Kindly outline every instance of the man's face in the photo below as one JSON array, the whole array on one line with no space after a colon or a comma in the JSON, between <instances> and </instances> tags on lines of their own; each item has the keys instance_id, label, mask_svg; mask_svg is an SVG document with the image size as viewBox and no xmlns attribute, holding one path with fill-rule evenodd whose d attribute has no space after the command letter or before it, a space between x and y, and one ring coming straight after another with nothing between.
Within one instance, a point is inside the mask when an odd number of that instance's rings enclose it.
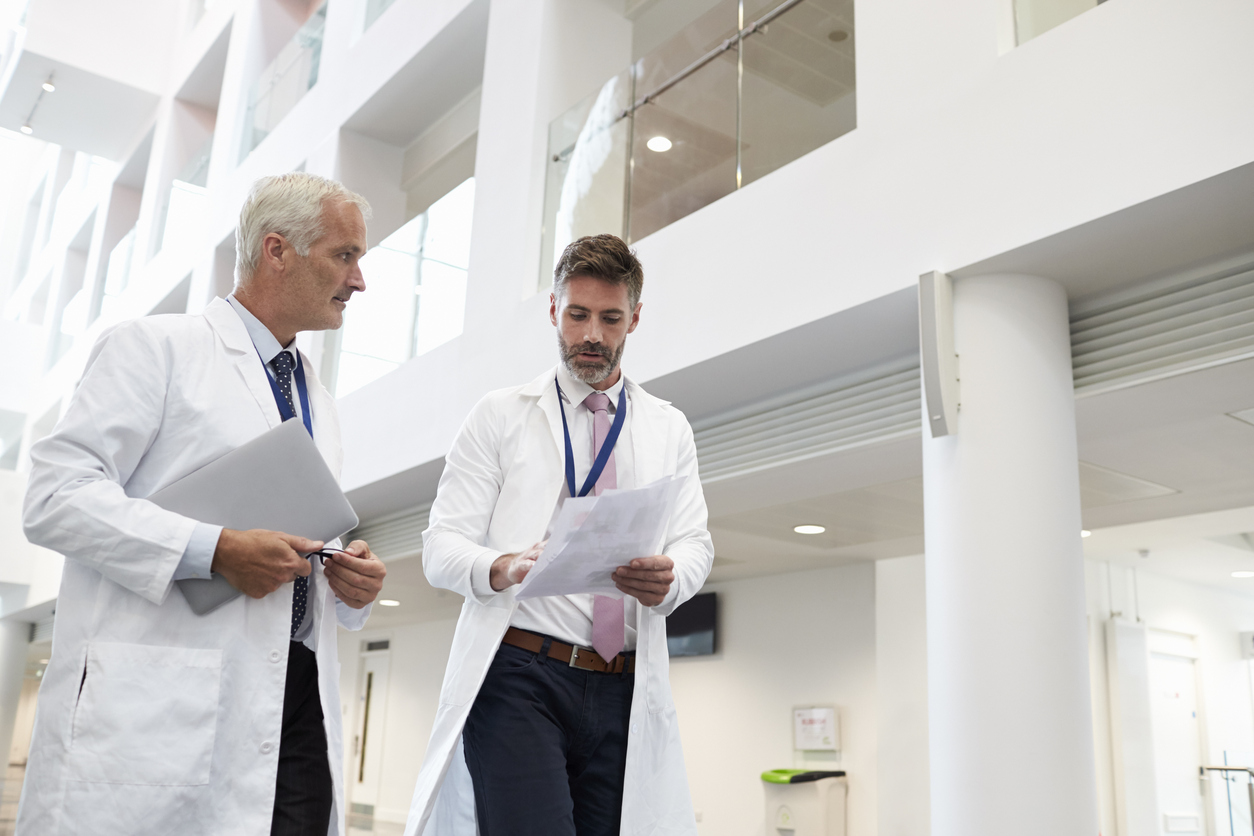
<instances>
[{"instance_id":1,"label":"man's face","mask_svg":"<svg viewBox=\"0 0 1254 836\"><path fill-rule=\"evenodd\" d=\"M302 257L289 249L289 275L285 285L285 297L290 303L289 311L298 325L297 330L323 330L340 328L343 321L343 312L350 297L356 291L364 291L366 287L359 263L367 248L366 227L359 208L350 203L336 200L326 202L323 211L323 235L312 245L308 256Z\"/></svg>"},{"instance_id":2,"label":"man's face","mask_svg":"<svg viewBox=\"0 0 1254 836\"><path fill-rule=\"evenodd\" d=\"M614 284L598 278L583 276L569 278L559 295L551 295L551 320L556 327L562 364L573 377L594 387L608 380L611 386L616 380L616 374L625 346L626 336L637 328L641 304L630 307L628 290L625 284Z\"/></svg>"}]
</instances>

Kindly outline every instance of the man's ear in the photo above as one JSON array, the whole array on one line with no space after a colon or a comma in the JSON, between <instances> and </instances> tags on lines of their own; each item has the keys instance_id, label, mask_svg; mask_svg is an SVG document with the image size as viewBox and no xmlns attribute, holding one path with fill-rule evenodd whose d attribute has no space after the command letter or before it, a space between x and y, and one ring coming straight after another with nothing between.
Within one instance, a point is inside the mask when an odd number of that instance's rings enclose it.
<instances>
[{"instance_id":1,"label":"man's ear","mask_svg":"<svg viewBox=\"0 0 1254 836\"><path fill-rule=\"evenodd\" d=\"M284 259L285 253L291 247L284 237L275 231L266 235L262 241L261 258L272 270L282 272L286 265Z\"/></svg>"},{"instance_id":2,"label":"man's ear","mask_svg":"<svg viewBox=\"0 0 1254 836\"><path fill-rule=\"evenodd\" d=\"M631 321L627 330L627 333L632 333L637 328L642 307L642 303L637 303L632 312Z\"/></svg>"},{"instance_id":3,"label":"man's ear","mask_svg":"<svg viewBox=\"0 0 1254 836\"><path fill-rule=\"evenodd\" d=\"M551 322L555 327L557 324L557 319L556 314L557 306L555 294L551 293L550 296L550 318Z\"/></svg>"}]
</instances>

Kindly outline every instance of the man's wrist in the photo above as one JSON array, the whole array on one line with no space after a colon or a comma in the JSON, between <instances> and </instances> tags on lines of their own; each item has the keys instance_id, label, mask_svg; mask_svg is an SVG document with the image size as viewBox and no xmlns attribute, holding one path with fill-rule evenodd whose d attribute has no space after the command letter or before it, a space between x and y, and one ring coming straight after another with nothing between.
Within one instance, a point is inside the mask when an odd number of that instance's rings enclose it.
<instances>
[{"instance_id":1,"label":"man's wrist","mask_svg":"<svg viewBox=\"0 0 1254 836\"><path fill-rule=\"evenodd\" d=\"M489 576L489 584L494 592L499 592L513 585L508 576L509 566L516 555L510 554L503 554L495 559L491 566Z\"/></svg>"}]
</instances>

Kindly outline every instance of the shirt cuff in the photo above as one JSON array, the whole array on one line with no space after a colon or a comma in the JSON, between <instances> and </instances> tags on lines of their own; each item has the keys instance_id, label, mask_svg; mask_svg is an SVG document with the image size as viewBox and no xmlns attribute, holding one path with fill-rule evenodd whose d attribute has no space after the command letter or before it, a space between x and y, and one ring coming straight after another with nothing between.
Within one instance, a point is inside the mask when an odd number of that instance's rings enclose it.
<instances>
[{"instance_id":1,"label":"shirt cuff","mask_svg":"<svg viewBox=\"0 0 1254 836\"><path fill-rule=\"evenodd\" d=\"M173 575L173 580L194 579L211 579L211 567L218 540L223 527L198 522Z\"/></svg>"},{"instance_id":2,"label":"shirt cuff","mask_svg":"<svg viewBox=\"0 0 1254 836\"><path fill-rule=\"evenodd\" d=\"M491 569L496 559L503 555L493 552L488 552L475 559L472 566L471 577L472 591L477 598L483 600L499 593L491 587Z\"/></svg>"}]
</instances>

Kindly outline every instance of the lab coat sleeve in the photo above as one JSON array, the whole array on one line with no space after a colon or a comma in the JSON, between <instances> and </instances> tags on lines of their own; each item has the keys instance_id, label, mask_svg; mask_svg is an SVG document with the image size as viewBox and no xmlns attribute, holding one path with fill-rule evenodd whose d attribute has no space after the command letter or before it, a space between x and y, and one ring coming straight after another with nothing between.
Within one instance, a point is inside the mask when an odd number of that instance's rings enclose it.
<instances>
[{"instance_id":1,"label":"lab coat sleeve","mask_svg":"<svg viewBox=\"0 0 1254 836\"><path fill-rule=\"evenodd\" d=\"M675 475L687 477L678 497L666 536L663 553L674 560L675 580L667 596L662 603L653 608L654 613L664 616L669 615L677 607L692 597L701 589L712 567L714 551L711 537L707 528L708 513L699 476L695 443L691 427L681 415L677 418L683 423Z\"/></svg>"},{"instance_id":2,"label":"lab coat sleeve","mask_svg":"<svg viewBox=\"0 0 1254 836\"><path fill-rule=\"evenodd\" d=\"M348 631L357 631L362 629L370 615L373 606L373 602L359 609L351 608L338 598L335 602L337 622Z\"/></svg>"},{"instance_id":3,"label":"lab coat sleeve","mask_svg":"<svg viewBox=\"0 0 1254 836\"><path fill-rule=\"evenodd\" d=\"M163 602L170 589L174 573L198 524L195 520L162 509L144 499L128 497L123 488L160 431L172 366L157 337L139 320L118 327L100 338L64 417L50 435L31 446L32 467L24 507L24 531L29 540L83 564L156 604Z\"/></svg>"},{"instance_id":4,"label":"lab coat sleeve","mask_svg":"<svg viewBox=\"0 0 1254 836\"><path fill-rule=\"evenodd\" d=\"M499 455L499 420L492 401L485 397L470 413L450 449L431 510L429 527L424 533L423 564L428 581L433 585L485 603L497 595L484 581L491 564L502 553L484 546L503 481Z\"/></svg>"}]
</instances>

